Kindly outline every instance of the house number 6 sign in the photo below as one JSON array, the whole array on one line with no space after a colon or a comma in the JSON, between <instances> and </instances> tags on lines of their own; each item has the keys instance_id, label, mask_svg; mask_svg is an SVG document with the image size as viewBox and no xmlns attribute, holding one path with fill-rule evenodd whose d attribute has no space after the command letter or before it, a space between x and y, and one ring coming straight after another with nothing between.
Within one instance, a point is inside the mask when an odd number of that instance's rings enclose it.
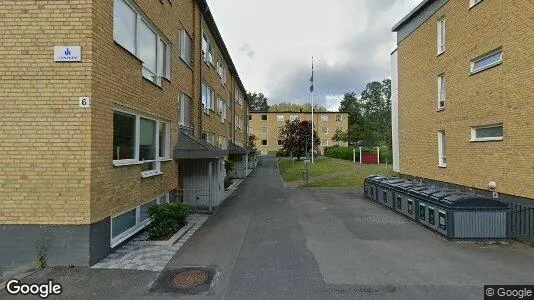
<instances>
[{"instance_id":1,"label":"house number 6 sign","mask_svg":"<svg viewBox=\"0 0 534 300\"><path fill-rule=\"evenodd\" d=\"M85 97L80 97L79 102L79 106L82 108L89 108L91 106L90 99L91 98Z\"/></svg>"}]
</instances>

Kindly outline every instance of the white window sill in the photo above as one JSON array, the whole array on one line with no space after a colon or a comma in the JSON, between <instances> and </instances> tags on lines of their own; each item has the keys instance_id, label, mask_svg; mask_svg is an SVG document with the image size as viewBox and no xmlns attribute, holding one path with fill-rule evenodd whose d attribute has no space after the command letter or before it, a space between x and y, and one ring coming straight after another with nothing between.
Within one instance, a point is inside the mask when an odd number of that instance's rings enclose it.
<instances>
[{"instance_id":1,"label":"white window sill","mask_svg":"<svg viewBox=\"0 0 534 300\"><path fill-rule=\"evenodd\" d=\"M173 160L172 158L162 157L163 158L158 158L158 161L161 162L168 162Z\"/></svg>"},{"instance_id":2,"label":"white window sill","mask_svg":"<svg viewBox=\"0 0 534 300\"><path fill-rule=\"evenodd\" d=\"M124 166L135 165L139 165L144 163L136 160L113 160L113 165L117 167Z\"/></svg>"},{"instance_id":3,"label":"white window sill","mask_svg":"<svg viewBox=\"0 0 534 300\"><path fill-rule=\"evenodd\" d=\"M435 111L440 112L445 110L445 107L440 107L442 108L439 108Z\"/></svg>"},{"instance_id":4,"label":"white window sill","mask_svg":"<svg viewBox=\"0 0 534 300\"><path fill-rule=\"evenodd\" d=\"M445 48L444 50L440 51L439 50L436 56L438 57L444 53L445 52Z\"/></svg>"},{"instance_id":5,"label":"white window sill","mask_svg":"<svg viewBox=\"0 0 534 300\"><path fill-rule=\"evenodd\" d=\"M503 141L503 137L496 137L494 138L487 138L475 139L471 139L470 142L486 142L499 141Z\"/></svg>"},{"instance_id":6,"label":"white window sill","mask_svg":"<svg viewBox=\"0 0 534 300\"><path fill-rule=\"evenodd\" d=\"M447 164L439 164L438 167L441 168L446 168L447 166Z\"/></svg>"},{"instance_id":7,"label":"white window sill","mask_svg":"<svg viewBox=\"0 0 534 300\"><path fill-rule=\"evenodd\" d=\"M164 173L160 171L151 170L153 171L146 171L141 173L141 178L148 178L161 175Z\"/></svg>"}]
</instances>

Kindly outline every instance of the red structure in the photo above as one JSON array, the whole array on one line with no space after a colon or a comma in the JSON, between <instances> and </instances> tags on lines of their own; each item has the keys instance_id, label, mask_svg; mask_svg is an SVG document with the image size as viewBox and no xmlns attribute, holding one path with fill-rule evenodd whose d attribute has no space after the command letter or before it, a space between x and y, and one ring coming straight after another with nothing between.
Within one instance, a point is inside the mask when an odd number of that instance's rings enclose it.
<instances>
[{"instance_id":1,"label":"red structure","mask_svg":"<svg viewBox=\"0 0 534 300\"><path fill-rule=\"evenodd\" d=\"M378 164L378 157L377 153L362 153L362 163L365 164Z\"/></svg>"}]
</instances>

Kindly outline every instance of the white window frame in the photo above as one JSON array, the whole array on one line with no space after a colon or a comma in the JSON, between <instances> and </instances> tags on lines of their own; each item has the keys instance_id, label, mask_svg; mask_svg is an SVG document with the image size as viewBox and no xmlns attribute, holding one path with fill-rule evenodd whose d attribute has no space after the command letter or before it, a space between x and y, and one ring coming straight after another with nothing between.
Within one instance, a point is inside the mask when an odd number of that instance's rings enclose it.
<instances>
[{"instance_id":1,"label":"white window frame","mask_svg":"<svg viewBox=\"0 0 534 300\"><path fill-rule=\"evenodd\" d=\"M441 74L437 76L438 80L438 91L437 110L440 111L445 109L446 103L446 81L445 74Z\"/></svg>"},{"instance_id":2,"label":"white window frame","mask_svg":"<svg viewBox=\"0 0 534 300\"><path fill-rule=\"evenodd\" d=\"M113 248L117 246L146 227L150 222L150 217L143 221L140 220L140 207L144 205L155 201L158 205L161 204L160 198L165 196L165 203L169 203L170 196L168 191L167 193L161 195L134 207L123 211L111 217L110 224L110 247ZM114 219L133 210L135 210L136 219L134 227L133 227L118 235L117 237L113 238L113 219Z\"/></svg>"},{"instance_id":3,"label":"white window frame","mask_svg":"<svg viewBox=\"0 0 534 300\"><path fill-rule=\"evenodd\" d=\"M298 119L298 115L292 114L289 118L290 122L292 122Z\"/></svg>"},{"instance_id":4,"label":"white window frame","mask_svg":"<svg viewBox=\"0 0 534 300\"><path fill-rule=\"evenodd\" d=\"M123 48L134 55L139 58L140 41L139 36L139 28L142 21L157 37L156 48L156 72L153 76L149 76L144 70L151 73L154 73L143 66L142 67L142 72L143 77L161 87L161 77L170 80L170 70L171 60L170 56L171 50L171 44L151 22L140 12L141 10L129 0L113 0L116 1L120 1L127 5L136 13L135 42L134 52L130 51L126 46L121 44L114 29L113 31L114 41ZM165 68L163 69L159 64L160 42L164 43L166 47L164 62ZM113 18L115 18L115 11L113 14Z\"/></svg>"},{"instance_id":5,"label":"white window frame","mask_svg":"<svg viewBox=\"0 0 534 300\"><path fill-rule=\"evenodd\" d=\"M180 54L179 56L184 63L190 67L192 67L192 63L193 59L192 55L193 49L193 41L191 37L185 29L186 28L181 28L180 31ZM190 45L189 53L184 53L185 51L185 47L184 49L185 42L188 38ZM188 58L184 57L188 55Z\"/></svg>"},{"instance_id":6,"label":"white window frame","mask_svg":"<svg viewBox=\"0 0 534 300\"><path fill-rule=\"evenodd\" d=\"M121 166L136 165L140 165L146 163L150 163L155 162L155 169L141 172L141 177L144 178L163 174L161 171L161 162L170 161L170 127L169 122L163 121L150 117L136 113L127 110L119 109L114 109L114 111L135 116L135 140L134 159L113 160L113 165L117 167ZM147 119L156 122L156 135L155 160L143 161L139 161L140 135L140 122L141 118ZM166 136L165 143L164 147L166 147L166 157L159 157L159 123L164 123L166 127Z\"/></svg>"},{"instance_id":7,"label":"white window frame","mask_svg":"<svg viewBox=\"0 0 534 300\"><path fill-rule=\"evenodd\" d=\"M481 0L469 0L469 8L471 8L480 3L481 2L483 1Z\"/></svg>"},{"instance_id":8,"label":"white window frame","mask_svg":"<svg viewBox=\"0 0 534 300\"><path fill-rule=\"evenodd\" d=\"M503 51L502 47L500 47L488 53L478 57L470 61L470 75L472 75L481 72L499 65L502 64L503 58ZM494 55L500 53L500 56L498 61L484 66L477 69L475 69L475 64L480 61L484 59Z\"/></svg>"},{"instance_id":9,"label":"white window frame","mask_svg":"<svg viewBox=\"0 0 534 300\"><path fill-rule=\"evenodd\" d=\"M445 130L439 130L438 133L438 167L440 167L444 168L447 166L447 162L446 157L447 157L446 152L446 134Z\"/></svg>"},{"instance_id":10,"label":"white window frame","mask_svg":"<svg viewBox=\"0 0 534 300\"><path fill-rule=\"evenodd\" d=\"M277 115L277 121L280 122L284 122L284 115Z\"/></svg>"},{"instance_id":11,"label":"white window frame","mask_svg":"<svg viewBox=\"0 0 534 300\"><path fill-rule=\"evenodd\" d=\"M322 127L321 129L321 133L324 134L328 134L329 130L328 131L328 127ZM326 133L325 130L324 129L326 129Z\"/></svg>"},{"instance_id":12,"label":"white window frame","mask_svg":"<svg viewBox=\"0 0 534 300\"><path fill-rule=\"evenodd\" d=\"M321 115L321 121L324 122L328 122L328 118L329 116L325 114Z\"/></svg>"},{"instance_id":13,"label":"white window frame","mask_svg":"<svg viewBox=\"0 0 534 300\"><path fill-rule=\"evenodd\" d=\"M262 132L261 130L262 135L267 135L268 133L268 127L264 126L263 128L262 126Z\"/></svg>"},{"instance_id":14,"label":"white window frame","mask_svg":"<svg viewBox=\"0 0 534 300\"><path fill-rule=\"evenodd\" d=\"M261 140L261 146L264 146L264 147L268 146L268 141L266 138L265 140ZM266 141L265 146L263 143L263 141Z\"/></svg>"},{"instance_id":15,"label":"white window frame","mask_svg":"<svg viewBox=\"0 0 534 300\"><path fill-rule=\"evenodd\" d=\"M498 141L502 141L504 138L504 127L502 123L497 123L499 124L492 124L488 125L476 126L471 127L471 137L470 141L473 142L477 142ZM498 136L494 137L477 138L476 135L476 131L480 129L495 128L497 128L500 127L503 129L503 135L499 137Z\"/></svg>"},{"instance_id":16,"label":"white window frame","mask_svg":"<svg viewBox=\"0 0 534 300\"><path fill-rule=\"evenodd\" d=\"M324 147L328 147L329 145L328 140L321 140L321 146Z\"/></svg>"},{"instance_id":17,"label":"white window frame","mask_svg":"<svg viewBox=\"0 0 534 300\"><path fill-rule=\"evenodd\" d=\"M189 102L189 110L191 109L192 99L190 96L182 92L181 92L179 96L180 105L179 103L180 110L180 114L179 117L178 122L180 126L188 128L192 128L191 124L187 125L185 123L185 103L184 98L187 98ZM190 114L190 110L186 113Z\"/></svg>"},{"instance_id":18,"label":"white window frame","mask_svg":"<svg viewBox=\"0 0 534 300\"><path fill-rule=\"evenodd\" d=\"M343 120L343 115L339 114L337 114L336 117L336 121L338 122L342 122Z\"/></svg>"},{"instance_id":19,"label":"white window frame","mask_svg":"<svg viewBox=\"0 0 534 300\"><path fill-rule=\"evenodd\" d=\"M446 48L446 20L444 16L437 21L437 55L439 55L445 52Z\"/></svg>"}]
</instances>

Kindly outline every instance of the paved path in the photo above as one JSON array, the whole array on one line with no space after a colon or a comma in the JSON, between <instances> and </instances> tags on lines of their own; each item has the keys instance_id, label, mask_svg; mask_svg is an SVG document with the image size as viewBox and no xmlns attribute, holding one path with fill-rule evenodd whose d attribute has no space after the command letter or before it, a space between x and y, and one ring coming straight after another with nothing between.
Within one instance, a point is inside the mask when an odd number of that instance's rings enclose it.
<instances>
[{"instance_id":1,"label":"paved path","mask_svg":"<svg viewBox=\"0 0 534 300\"><path fill-rule=\"evenodd\" d=\"M534 284L534 248L514 242L507 245L495 245L449 242L388 210L362 199L362 191L351 189L284 189L274 159L264 158L263 163L236 191L216 214L210 217L188 242L183 245L166 266L166 270L188 266L210 266L217 271L212 287L207 294L194 296L152 293L148 291L160 273L144 271L67 268L48 269L28 278L26 282L44 282L51 277L64 285L65 293L59 298L68 299L196 299L483 299L483 284ZM0 291L0 299L7 295Z\"/></svg>"}]
</instances>

